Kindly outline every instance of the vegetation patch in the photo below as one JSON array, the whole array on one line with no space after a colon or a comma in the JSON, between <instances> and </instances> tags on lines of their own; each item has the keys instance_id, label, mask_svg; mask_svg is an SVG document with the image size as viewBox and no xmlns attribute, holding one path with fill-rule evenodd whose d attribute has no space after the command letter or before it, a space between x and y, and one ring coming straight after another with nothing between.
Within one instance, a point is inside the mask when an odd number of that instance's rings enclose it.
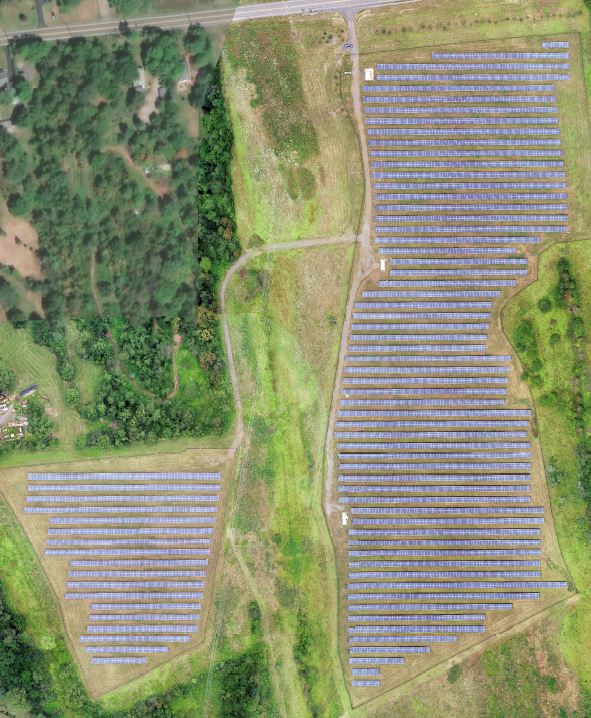
<instances>
[{"instance_id":1,"label":"vegetation patch","mask_svg":"<svg viewBox=\"0 0 591 718\"><path fill-rule=\"evenodd\" d=\"M340 331L346 299L346 281L351 254L351 248L327 247L266 255L251 262L242 276L237 275L229 291L229 315L243 398L249 449L238 477L242 490L234 528L238 550L243 552L247 569L265 602L260 605L270 627L266 645L273 645L277 682L283 689L280 696L288 715L333 717L342 714L341 672L329 619L336 610L335 583L330 571L333 552L321 508L325 428L334 379Z\"/></svg>"},{"instance_id":2,"label":"vegetation patch","mask_svg":"<svg viewBox=\"0 0 591 718\"><path fill-rule=\"evenodd\" d=\"M247 22L231 29L224 50L225 90L229 103L235 138L234 180L239 234L243 246L248 246L339 234L357 227L363 193L363 178L359 145L347 103L348 87L342 87L344 63L341 47L346 37L346 25L341 17L331 15Z\"/></svg>"}]
</instances>

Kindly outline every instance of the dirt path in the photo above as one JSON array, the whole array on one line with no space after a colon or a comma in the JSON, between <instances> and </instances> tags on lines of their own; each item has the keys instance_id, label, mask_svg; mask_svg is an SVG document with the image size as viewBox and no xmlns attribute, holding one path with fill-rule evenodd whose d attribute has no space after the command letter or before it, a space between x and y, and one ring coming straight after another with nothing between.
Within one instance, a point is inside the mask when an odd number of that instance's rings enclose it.
<instances>
[{"instance_id":1,"label":"dirt path","mask_svg":"<svg viewBox=\"0 0 591 718\"><path fill-rule=\"evenodd\" d=\"M227 312L227 290L232 279L250 260L261 255L281 251L319 247L329 245L354 242L358 239L352 231L341 236L327 238L303 240L286 243L277 243L251 249L239 258L227 272L221 285L220 298L222 324L224 340L236 411L233 439L231 449L237 451L235 477L232 501L229 505L226 526L226 533L237 562L245 578L246 584L261 609L264 640L269 654L269 666L281 718L288 718L298 714L297 708L300 698L296 693L296 686L285 686L279 675L279 666L283 659L277 655L270 628L269 611L264 592L260 590L235 540L235 532L237 508L244 492L244 468L248 461L250 446L248 434L245 430L245 425L249 425L253 418L254 402L250 402L250 414L245 423L244 410L239 388L238 378ZM206 714L210 703L213 685L214 658L224 626L223 602L228 599L222 596L222 606L218 612L218 619L213 631L211 658L206 687L204 703ZM258 385L255 389L255 395L258 390ZM260 372L254 372L257 377Z\"/></svg>"},{"instance_id":2,"label":"dirt path","mask_svg":"<svg viewBox=\"0 0 591 718\"><path fill-rule=\"evenodd\" d=\"M137 165L126 148L120 145L112 145L104 147L104 150L116 155L120 157L131 170L141 177L143 183L158 196L161 197L168 193L164 186L160 186L144 173Z\"/></svg>"},{"instance_id":3,"label":"dirt path","mask_svg":"<svg viewBox=\"0 0 591 718\"><path fill-rule=\"evenodd\" d=\"M239 449L244 437L243 406L241 400L229 326L227 318L227 290L230 282L236 273L255 257L272 252L307 248L358 241L356 237L351 231L341 236L317 239L301 240L285 243L269 244L249 250L238 259L227 272L221 286L221 309L223 333L236 410L236 420L234 430L234 435L231 448Z\"/></svg>"},{"instance_id":4,"label":"dirt path","mask_svg":"<svg viewBox=\"0 0 591 718\"><path fill-rule=\"evenodd\" d=\"M172 357L173 390L167 395L168 400L174 398L178 392L180 383L179 380L179 375L177 361L177 356L178 350L182 342L182 336L179 334L175 334L173 338Z\"/></svg>"}]
</instances>

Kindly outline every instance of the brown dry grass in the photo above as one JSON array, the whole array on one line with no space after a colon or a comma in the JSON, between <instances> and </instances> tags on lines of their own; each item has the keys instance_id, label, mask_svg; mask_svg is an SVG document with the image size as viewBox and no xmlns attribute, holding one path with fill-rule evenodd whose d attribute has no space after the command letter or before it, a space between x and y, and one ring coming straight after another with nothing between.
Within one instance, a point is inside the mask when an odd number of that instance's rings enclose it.
<instances>
[{"instance_id":1,"label":"brown dry grass","mask_svg":"<svg viewBox=\"0 0 591 718\"><path fill-rule=\"evenodd\" d=\"M25 219L13 216L8 209L5 202L0 202L0 227L4 233L0 237L0 264L12 265L22 277L42 278L41 266L36 251L38 247L38 238L37 233L33 226ZM21 242L17 243L16 238Z\"/></svg>"}]
</instances>

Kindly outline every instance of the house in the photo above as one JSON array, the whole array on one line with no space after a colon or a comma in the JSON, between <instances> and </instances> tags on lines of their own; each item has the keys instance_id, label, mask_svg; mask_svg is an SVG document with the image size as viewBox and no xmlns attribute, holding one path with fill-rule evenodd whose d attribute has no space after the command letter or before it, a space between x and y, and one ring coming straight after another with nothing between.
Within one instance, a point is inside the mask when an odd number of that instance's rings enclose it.
<instances>
[{"instance_id":1,"label":"house","mask_svg":"<svg viewBox=\"0 0 591 718\"><path fill-rule=\"evenodd\" d=\"M138 73L136 78L133 83L134 89L139 92L143 92L147 89L146 78L146 74L144 66L138 66L137 69Z\"/></svg>"},{"instance_id":2,"label":"house","mask_svg":"<svg viewBox=\"0 0 591 718\"><path fill-rule=\"evenodd\" d=\"M0 69L0 90L3 89L7 88L9 85L9 75L7 71L8 70Z\"/></svg>"}]
</instances>

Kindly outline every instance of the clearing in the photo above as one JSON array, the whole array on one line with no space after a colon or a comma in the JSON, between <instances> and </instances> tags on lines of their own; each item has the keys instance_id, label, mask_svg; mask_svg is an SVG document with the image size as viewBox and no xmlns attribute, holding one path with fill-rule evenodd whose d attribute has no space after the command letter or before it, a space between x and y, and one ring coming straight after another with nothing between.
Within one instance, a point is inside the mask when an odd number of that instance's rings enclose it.
<instances>
[{"instance_id":1,"label":"clearing","mask_svg":"<svg viewBox=\"0 0 591 718\"><path fill-rule=\"evenodd\" d=\"M230 106L235 138L234 186L237 220L243 248L260 244L336 235L357 227L363 190L359 144L349 112L347 92L341 88L344 57L340 49L346 36L346 26L342 18L332 15L252 22L231 28L224 51L225 90Z\"/></svg>"}]
</instances>

